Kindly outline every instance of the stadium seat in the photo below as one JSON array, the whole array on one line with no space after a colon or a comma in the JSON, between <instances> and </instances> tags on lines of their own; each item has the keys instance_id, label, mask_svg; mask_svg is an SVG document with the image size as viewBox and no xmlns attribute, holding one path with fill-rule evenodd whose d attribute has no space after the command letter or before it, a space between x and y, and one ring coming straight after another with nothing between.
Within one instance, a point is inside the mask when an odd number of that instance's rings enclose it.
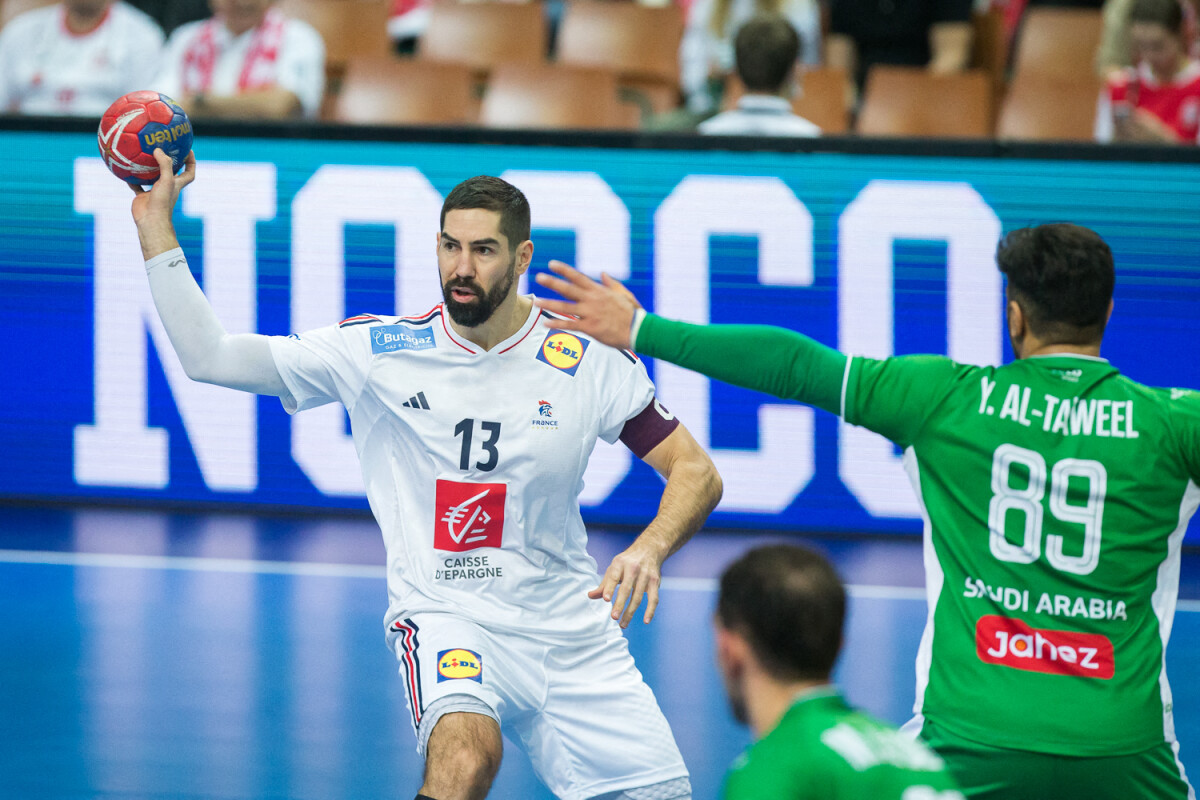
<instances>
[{"instance_id":1,"label":"stadium seat","mask_svg":"<svg viewBox=\"0 0 1200 800\"><path fill-rule=\"evenodd\" d=\"M392 56L352 58L347 65L340 92L334 103L332 118L342 123L396 125L455 125L474 124L478 118L479 101L475 95L475 82L473 71L468 66L399 58Z\"/></svg>"},{"instance_id":2,"label":"stadium seat","mask_svg":"<svg viewBox=\"0 0 1200 800\"><path fill-rule=\"evenodd\" d=\"M0 28L14 17L33 9L51 5L59 0L0 0Z\"/></svg>"},{"instance_id":3,"label":"stadium seat","mask_svg":"<svg viewBox=\"0 0 1200 800\"><path fill-rule=\"evenodd\" d=\"M539 64L545 61L548 43L548 29L541 3L484 2L470 3L441 0L431 6L428 26L418 41L417 52L418 58L465 64L475 69L481 77L496 66L504 64Z\"/></svg>"},{"instance_id":4,"label":"stadium seat","mask_svg":"<svg viewBox=\"0 0 1200 800\"><path fill-rule=\"evenodd\" d=\"M849 129L849 118L847 98L847 76L844 70L832 67L816 67L805 70L802 79L802 91L791 101L794 113L814 123L826 134L834 135L846 133ZM722 106L726 110L733 108L743 93L743 86L736 74L730 76L725 83Z\"/></svg>"},{"instance_id":5,"label":"stadium seat","mask_svg":"<svg viewBox=\"0 0 1200 800\"><path fill-rule=\"evenodd\" d=\"M279 7L286 15L310 23L321 35L326 46L326 72L334 82L339 78L349 60L356 57L390 54L392 46L386 30L390 0L279 0Z\"/></svg>"},{"instance_id":6,"label":"stadium seat","mask_svg":"<svg viewBox=\"0 0 1200 800\"><path fill-rule=\"evenodd\" d=\"M605 70L557 65L502 65L493 70L482 104L481 122L485 127L502 128L522 128L629 129L637 126L637 107L622 104L618 98L618 82L615 74Z\"/></svg>"},{"instance_id":7,"label":"stadium seat","mask_svg":"<svg viewBox=\"0 0 1200 800\"><path fill-rule=\"evenodd\" d=\"M1094 61L1102 30L1102 19L1100 10L1075 8L1034 7L1027 10L1018 29L1014 62L1014 76L1033 75L1064 79L1075 79L1092 75L1095 71Z\"/></svg>"},{"instance_id":8,"label":"stadium seat","mask_svg":"<svg viewBox=\"0 0 1200 800\"><path fill-rule=\"evenodd\" d=\"M1098 77L1089 75L1071 80L1032 75L1022 75L1015 78L1002 105L996 132L997 138L1011 140L1040 140L1093 141L1097 102L1103 83Z\"/></svg>"},{"instance_id":9,"label":"stadium seat","mask_svg":"<svg viewBox=\"0 0 1200 800\"><path fill-rule=\"evenodd\" d=\"M592 0L572 0L566 7L557 38L557 57L560 63L616 71L624 89L637 95L655 112L674 109L679 103L679 50L684 28L684 13L677 4L660 7L651 7L629 2L596 2Z\"/></svg>"},{"instance_id":10,"label":"stadium seat","mask_svg":"<svg viewBox=\"0 0 1200 800\"><path fill-rule=\"evenodd\" d=\"M971 71L949 75L935 75L922 68L875 65L869 72L857 124L857 133L870 136L953 137L991 137L993 101L988 76L981 71Z\"/></svg>"}]
</instances>

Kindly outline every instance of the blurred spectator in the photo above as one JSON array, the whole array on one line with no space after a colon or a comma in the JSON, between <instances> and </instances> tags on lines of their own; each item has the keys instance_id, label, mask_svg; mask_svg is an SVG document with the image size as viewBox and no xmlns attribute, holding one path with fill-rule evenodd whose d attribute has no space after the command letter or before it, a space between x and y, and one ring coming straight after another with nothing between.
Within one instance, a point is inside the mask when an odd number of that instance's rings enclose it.
<instances>
[{"instance_id":1,"label":"blurred spectator","mask_svg":"<svg viewBox=\"0 0 1200 800\"><path fill-rule=\"evenodd\" d=\"M400 53L413 54L420 37L428 25L432 0L391 0L390 12L388 24L388 33Z\"/></svg>"},{"instance_id":2,"label":"blurred spectator","mask_svg":"<svg viewBox=\"0 0 1200 800\"><path fill-rule=\"evenodd\" d=\"M0 110L25 114L100 116L115 99L128 92L146 88L153 76L163 45L163 33L150 17L124 3L107 0L66 0L58 4L32 10L13 18L0 33Z\"/></svg>"},{"instance_id":3,"label":"blurred spectator","mask_svg":"<svg viewBox=\"0 0 1200 800\"><path fill-rule=\"evenodd\" d=\"M720 107L721 95L725 80L734 68L734 35L746 21L758 14L777 14L786 18L798 34L802 42L801 52L806 63L819 64L821 56L820 12L816 0L694 0L689 9L687 24L680 48L681 82L688 109L695 114L708 114Z\"/></svg>"},{"instance_id":4,"label":"blurred spectator","mask_svg":"<svg viewBox=\"0 0 1200 800\"><path fill-rule=\"evenodd\" d=\"M211 12L209 0L127 0L129 4L151 16L163 29L167 36L182 24L206 18Z\"/></svg>"},{"instance_id":5,"label":"blurred spectator","mask_svg":"<svg viewBox=\"0 0 1200 800\"><path fill-rule=\"evenodd\" d=\"M155 88L177 99L190 114L197 117L275 119L303 116L314 118L320 109L324 88L324 44L318 32L305 22L285 17L269 0L210 0L215 15L209 19L185 24L172 34L166 45L162 72Z\"/></svg>"},{"instance_id":6,"label":"blurred spectator","mask_svg":"<svg viewBox=\"0 0 1200 800\"><path fill-rule=\"evenodd\" d=\"M826 64L846 70L860 91L872 64L926 66L935 73L945 74L963 71L969 64L973 32L971 21L973 0L831 0L830 36L827 41Z\"/></svg>"},{"instance_id":7,"label":"blurred spectator","mask_svg":"<svg viewBox=\"0 0 1200 800\"><path fill-rule=\"evenodd\" d=\"M1116 71L1133 64L1133 48L1130 36L1130 16L1135 0L1106 0L1102 6L1103 22L1102 38L1097 53L1096 66L1098 74L1106 78ZM1200 40L1197 36L1197 19L1200 14L1200 0L1184 0L1183 5L1183 36L1191 57L1200 57Z\"/></svg>"},{"instance_id":8,"label":"blurred spectator","mask_svg":"<svg viewBox=\"0 0 1200 800\"><path fill-rule=\"evenodd\" d=\"M1184 11L1178 0L1136 0L1130 14L1130 35L1136 65L1117 72L1109 80L1098 105L1095 139L1104 142L1200 143L1200 61L1189 56L1183 39Z\"/></svg>"},{"instance_id":9,"label":"blurred spectator","mask_svg":"<svg viewBox=\"0 0 1200 800\"><path fill-rule=\"evenodd\" d=\"M761 15L753 18L739 29L735 41L736 71L745 89L735 109L719 114L699 124L698 130L705 135L746 135L814 137L821 135L820 127L793 113L790 99L797 90L797 61L801 48L798 34L784 17L777 15Z\"/></svg>"}]
</instances>

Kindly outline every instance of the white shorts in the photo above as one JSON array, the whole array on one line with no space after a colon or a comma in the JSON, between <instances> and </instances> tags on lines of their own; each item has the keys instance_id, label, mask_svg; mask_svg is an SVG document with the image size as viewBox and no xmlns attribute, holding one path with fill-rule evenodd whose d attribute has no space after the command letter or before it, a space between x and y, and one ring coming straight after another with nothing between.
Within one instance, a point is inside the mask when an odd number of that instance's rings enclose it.
<instances>
[{"instance_id":1,"label":"white shorts","mask_svg":"<svg viewBox=\"0 0 1200 800\"><path fill-rule=\"evenodd\" d=\"M600 637L566 645L549 644L523 636L496 632L450 614L420 614L394 621L388 628L388 642L398 659L412 721L422 756L431 730L442 714L460 710L487 713L498 721L504 733L525 750L538 776L557 797L574 800L686 778L688 773L667 722L632 659L625 638L615 623Z\"/></svg>"}]
</instances>

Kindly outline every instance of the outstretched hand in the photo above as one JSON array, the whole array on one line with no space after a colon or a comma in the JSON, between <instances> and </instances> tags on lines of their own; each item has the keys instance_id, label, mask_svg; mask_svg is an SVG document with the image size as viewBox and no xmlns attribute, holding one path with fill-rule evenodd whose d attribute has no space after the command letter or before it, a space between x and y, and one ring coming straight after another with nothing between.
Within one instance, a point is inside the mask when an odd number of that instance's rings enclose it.
<instances>
[{"instance_id":1,"label":"outstretched hand","mask_svg":"<svg viewBox=\"0 0 1200 800\"><path fill-rule=\"evenodd\" d=\"M661 581L661 569L662 559L650 550L636 543L615 557L605 573L599 586L589 592L588 597L593 600L600 599L612 603L611 618L619 620L621 628L627 628L644 597L647 603L643 619L646 624L652 620L659 601L658 594Z\"/></svg>"},{"instance_id":2,"label":"outstretched hand","mask_svg":"<svg viewBox=\"0 0 1200 800\"><path fill-rule=\"evenodd\" d=\"M181 190L194 180L196 172L196 158L190 151L186 158L184 171L175 176L172 159L160 148L156 148L153 153L161 174L150 189L137 185L129 184L135 195L131 208L134 221L137 226L144 257L149 258L178 246L172 222L172 213Z\"/></svg>"},{"instance_id":3,"label":"outstretched hand","mask_svg":"<svg viewBox=\"0 0 1200 800\"><path fill-rule=\"evenodd\" d=\"M555 313L574 316L574 319L549 319L544 322L549 327L582 332L609 346L631 349L630 332L636 310L641 307L635 296L617 280L603 272L599 283L561 261L549 261L549 267L559 278L541 272L535 277L539 284L560 294L566 301L553 300L539 297L534 299L538 306Z\"/></svg>"}]
</instances>

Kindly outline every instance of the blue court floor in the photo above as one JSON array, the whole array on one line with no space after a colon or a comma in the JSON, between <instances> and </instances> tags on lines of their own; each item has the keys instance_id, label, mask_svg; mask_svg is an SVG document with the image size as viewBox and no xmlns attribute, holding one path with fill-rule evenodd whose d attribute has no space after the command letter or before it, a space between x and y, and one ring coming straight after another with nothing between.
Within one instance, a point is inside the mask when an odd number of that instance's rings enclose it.
<instances>
[{"instance_id":1,"label":"blue court floor","mask_svg":"<svg viewBox=\"0 0 1200 800\"><path fill-rule=\"evenodd\" d=\"M382 618L386 604L382 546L373 521L356 517L269 518L110 509L46 509L0 506L0 798L58 799L257 798L413 798L422 775L394 658L383 643ZM717 575L725 564L753 543L787 537L703 532L669 562L659 616L647 627L636 621L628 633L634 656L665 710L689 767L697 800L716 797L724 769L748 742L748 734L730 719L713 661L709 623ZM908 538L804 538L833 557L850 588L851 602L846 644L836 676L853 702L896 724L908 718L914 692L914 658L925 614L919 541ZM1200 555L1184 558L1181 597L1168 657L1184 764L1200 772ZM492 798L550 799L519 751L509 745ZM602 566L632 538L629 531L592 531L593 553Z\"/></svg>"}]
</instances>

